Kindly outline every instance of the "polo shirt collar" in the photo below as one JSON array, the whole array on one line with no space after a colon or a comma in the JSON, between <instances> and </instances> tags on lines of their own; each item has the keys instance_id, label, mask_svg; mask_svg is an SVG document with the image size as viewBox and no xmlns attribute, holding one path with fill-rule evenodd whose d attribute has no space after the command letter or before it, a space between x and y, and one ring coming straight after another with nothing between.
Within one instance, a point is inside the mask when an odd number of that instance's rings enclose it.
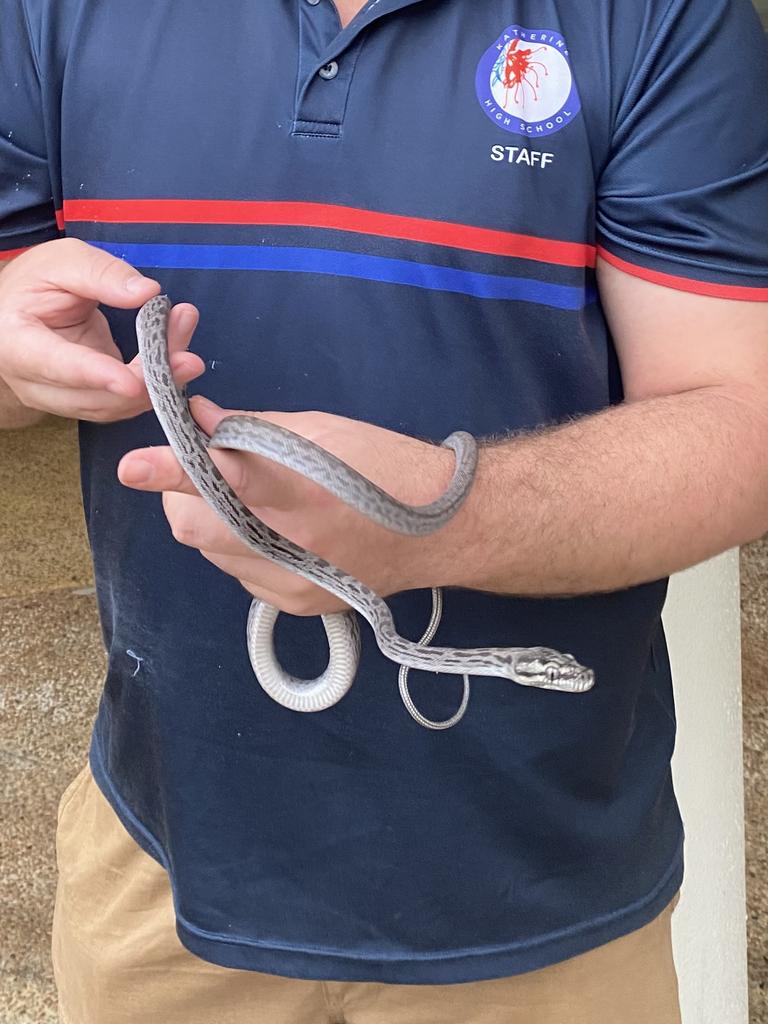
<instances>
[{"instance_id":1,"label":"polo shirt collar","mask_svg":"<svg viewBox=\"0 0 768 1024\"><path fill-rule=\"evenodd\" d=\"M425 0L370 0L367 4L340 33L336 36L323 55L323 60L331 60L346 49L358 36L362 31L374 22L382 17L413 5L423 3ZM308 0L297 0L301 4L306 4ZM321 0L322 3L331 3L331 0Z\"/></svg>"}]
</instances>

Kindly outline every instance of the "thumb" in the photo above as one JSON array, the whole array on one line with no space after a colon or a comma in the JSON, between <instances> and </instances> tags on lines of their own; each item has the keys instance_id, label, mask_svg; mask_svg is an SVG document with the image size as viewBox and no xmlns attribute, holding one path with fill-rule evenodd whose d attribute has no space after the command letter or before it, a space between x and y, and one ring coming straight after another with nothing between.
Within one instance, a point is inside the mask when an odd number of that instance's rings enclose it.
<instances>
[{"instance_id":1,"label":"thumb","mask_svg":"<svg viewBox=\"0 0 768 1024\"><path fill-rule=\"evenodd\" d=\"M223 419L258 420L275 427L282 428L295 435L295 443L288 441L291 448L302 439L336 462L342 462L329 451L322 449L314 440L318 422L329 420L328 414L313 412L289 413L268 411L256 413L222 409L202 396L195 396L190 401L190 408L196 421L210 438L209 453L242 500L251 506L286 512L296 510L311 501L316 510L345 500L336 486L317 482L314 474L308 466L303 447L298 451L298 459L284 459L275 455L273 445L247 439L238 431L237 435L214 436Z\"/></svg>"},{"instance_id":2,"label":"thumb","mask_svg":"<svg viewBox=\"0 0 768 1024\"><path fill-rule=\"evenodd\" d=\"M161 291L160 283L151 278L145 277L131 265L94 245L72 238L64 238L41 244L14 260L8 269L14 269L17 287L32 286L37 296L46 290L45 319L49 325L64 304L51 300L50 291L40 288L42 284L65 295L74 296L119 308L136 308ZM38 313L32 307L29 312Z\"/></svg>"},{"instance_id":3,"label":"thumb","mask_svg":"<svg viewBox=\"0 0 768 1024\"><path fill-rule=\"evenodd\" d=\"M322 493L322 488L297 471L252 450L246 453L225 448L210 448L209 454L242 501L252 507L269 508L276 510L290 510L301 504L309 488ZM236 415L247 416L274 422L298 417L294 414L270 413L266 414L224 409L202 396L195 396L190 399L190 408L197 423L210 438L223 418Z\"/></svg>"},{"instance_id":4,"label":"thumb","mask_svg":"<svg viewBox=\"0 0 768 1024\"><path fill-rule=\"evenodd\" d=\"M197 395L191 398L189 402L190 408L197 423L210 438L221 420L231 415L236 411L224 409L205 397Z\"/></svg>"}]
</instances>

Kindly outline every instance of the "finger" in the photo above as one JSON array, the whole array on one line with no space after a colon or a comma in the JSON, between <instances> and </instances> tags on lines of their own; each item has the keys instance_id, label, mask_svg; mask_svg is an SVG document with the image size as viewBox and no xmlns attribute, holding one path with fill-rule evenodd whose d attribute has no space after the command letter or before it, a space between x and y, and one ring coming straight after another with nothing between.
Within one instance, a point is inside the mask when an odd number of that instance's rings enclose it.
<instances>
[{"instance_id":1,"label":"finger","mask_svg":"<svg viewBox=\"0 0 768 1024\"><path fill-rule=\"evenodd\" d=\"M19 334L23 334L24 344L22 356L23 362L15 368L18 376L28 381L79 389L105 390L128 397L138 397L140 389L132 376L126 373L126 368L117 358L76 343L64 340L55 332L33 319L27 319L19 327Z\"/></svg>"},{"instance_id":2,"label":"finger","mask_svg":"<svg viewBox=\"0 0 768 1024\"><path fill-rule=\"evenodd\" d=\"M341 503L321 486L303 476L299 472L256 453L228 453L226 449L209 449L209 454L218 463L219 457L228 460L221 463L228 469L222 471L228 480L239 482L231 484L243 501L251 506L286 511L311 501L315 505L328 506ZM271 412L262 414L223 409L201 396L195 396L190 401L190 409L195 419L204 431L210 436L223 418L236 414L265 419L289 429L295 429L297 417L294 413Z\"/></svg>"},{"instance_id":3,"label":"finger","mask_svg":"<svg viewBox=\"0 0 768 1024\"><path fill-rule=\"evenodd\" d=\"M163 508L175 538L178 542L190 547L205 548L225 554L240 556L248 556L251 550L230 527L198 494L187 494L174 491L167 491L162 494Z\"/></svg>"},{"instance_id":4,"label":"finger","mask_svg":"<svg viewBox=\"0 0 768 1024\"><path fill-rule=\"evenodd\" d=\"M342 610L347 607L343 602L290 569L279 565L241 540L231 529L199 496L164 491L162 500L164 511L176 541L200 551L207 560L238 580L257 596L267 591L279 599L276 606L296 614L315 614Z\"/></svg>"},{"instance_id":5,"label":"finger","mask_svg":"<svg viewBox=\"0 0 768 1024\"><path fill-rule=\"evenodd\" d=\"M259 412L225 409L203 396L194 396L190 401L190 409L195 419L204 431L210 435L214 432L219 423L226 417L234 415L250 416L256 418L262 418L296 432L299 419L306 425L313 414L307 413Z\"/></svg>"},{"instance_id":6,"label":"finger","mask_svg":"<svg viewBox=\"0 0 768 1024\"><path fill-rule=\"evenodd\" d=\"M177 383L182 383L177 374L177 368L184 366L195 367L191 374L185 377L185 382L200 376L205 372L205 364L199 356L186 352L199 320L199 314L195 306L188 303L180 303L170 310L168 324L168 345L169 361ZM140 353L127 365L130 372L140 382L142 389L146 389Z\"/></svg>"},{"instance_id":7,"label":"finger","mask_svg":"<svg viewBox=\"0 0 768 1024\"><path fill-rule=\"evenodd\" d=\"M171 353L188 348L199 321L199 311L192 303L179 303L170 310L168 321L168 349Z\"/></svg>"},{"instance_id":8,"label":"finger","mask_svg":"<svg viewBox=\"0 0 768 1024\"><path fill-rule=\"evenodd\" d=\"M301 578L254 552L242 554L201 547L200 552L206 559L226 573L249 585L269 592L274 596L280 594L291 595L299 588L295 585L297 579L304 582Z\"/></svg>"},{"instance_id":9,"label":"finger","mask_svg":"<svg viewBox=\"0 0 768 1024\"><path fill-rule=\"evenodd\" d=\"M114 394L104 390L76 388L17 380L13 389L24 405L63 417L93 421L110 422L131 418L150 409L150 400L143 388L138 399ZM193 379L203 370L196 363L182 362L174 368L174 375L181 385ZM176 356L176 360L183 360L183 356ZM187 361L193 358L185 353Z\"/></svg>"},{"instance_id":10,"label":"finger","mask_svg":"<svg viewBox=\"0 0 768 1024\"><path fill-rule=\"evenodd\" d=\"M111 356L122 363L124 358L114 340L110 324L102 310L95 307L85 319L64 327L44 322L27 310L21 313L22 318L26 315L28 319L33 321L38 326L42 325L51 329L55 330L57 336L65 340Z\"/></svg>"},{"instance_id":11,"label":"finger","mask_svg":"<svg viewBox=\"0 0 768 1024\"><path fill-rule=\"evenodd\" d=\"M118 466L118 477L122 483L142 490L172 492L189 495L198 495L199 493L194 483L185 472L170 447L153 447L132 450L122 458ZM209 452L213 462L238 494L243 485L246 469L244 462L232 453L222 452Z\"/></svg>"},{"instance_id":12,"label":"finger","mask_svg":"<svg viewBox=\"0 0 768 1024\"><path fill-rule=\"evenodd\" d=\"M181 386L201 376L206 370L205 364L201 358L195 354L183 350L169 354L169 362L174 380ZM147 396L146 384L143 372L140 356L136 356L126 367L133 381L137 381L143 395Z\"/></svg>"},{"instance_id":13,"label":"finger","mask_svg":"<svg viewBox=\"0 0 768 1024\"><path fill-rule=\"evenodd\" d=\"M254 582L260 581L276 590L285 590L287 580L299 581L303 578L286 568L282 568L239 537L224 519L217 514L198 494L186 494L165 491L162 496L163 508L177 542L196 548L222 561L228 560L232 567L225 570L232 575Z\"/></svg>"},{"instance_id":14,"label":"finger","mask_svg":"<svg viewBox=\"0 0 768 1024\"><path fill-rule=\"evenodd\" d=\"M300 615L311 614L309 615L325 614L325 610L320 612L313 610L309 613L299 610L291 597L287 596L285 592L278 590L272 590L262 585L238 578L238 581L253 598L286 614ZM338 609L332 607L331 611L342 611L350 609L339 601ZM335 600L331 595L327 595L330 601ZM206 552L201 552L202 556L207 558Z\"/></svg>"},{"instance_id":15,"label":"finger","mask_svg":"<svg viewBox=\"0 0 768 1024\"><path fill-rule=\"evenodd\" d=\"M220 421L227 416L234 414L235 410L224 409L203 396L195 396L190 399L189 407L193 417L203 430L210 436Z\"/></svg>"},{"instance_id":16,"label":"finger","mask_svg":"<svg viewBox=\"0 0 768 1024\"><path fill-rule=\"evenodd\" d=\"M35 384L39 383L70 389L105 391L129 399L144 399L146 395L142 378L131 373L126 366L115 357L80 344L63 340L57 333L34 321L27 321L19 328L24 337L23 364L15 368L11 365L9 375ZM173 353L171 365L178 382L187 382L203 373L205 366L200 358L190 353Z\"/></svg>"},{"instance_id":17,"label":"finger","mask_svg":"<svg viewBox=\"0 0 768 1024\"><path fill-rule=\"evenodd\" d=\"M228 574L236 578L254 594L268 592L282 610L301 612L310 604L314 610L319 598L322 602L324 591L297 574L278 565L239 539L225 522L197 496L165 491L163 495L163 508L174 538L177 542L199 550L204 557ZM336 611L343 606L339 602Z\"/></svg>"},{"instance_id":18,"label":"finger","mask_svg":"<svg viewBox=\"0 0 768 1024\"><path fill-rule=\"evenodd\" d=\"M176 353L187 350L199 320L199 313L195 306L189 303L181 303L172 307L168 319L168 350L171 357ZM127 364L134 374L143 378L140 355L138 354ZM199 360L201 365L204 369L203 361Z\"/></svg>"},{"instance_id":19,"label":"finger","mask_svg":"<svg viewBox=\"0 0 768 1024\"><path fill-rule=\"evenodd\" d=\"M20 401L28 407L66 418L100 422L110 422L134 417L145 410L143 403L112 395L107 392L81 389L70 389L44 384L31 383L17 388L17 394Z\"/></svg>"},{"instance_id":20,"label":"finger","mask_svg":"<svg viewBox=\"0 0 768 1024\"><path fill-rule=\"evenodd\" d=\"M182 350L182 351L171 353L169 357L169 361L174 378L178 384L187 383L191 380L201 376L205 371L205 363L198 355Z\"/></svg>"},{"instance_id":21,"label":"finger","mask_svg":"<svg viewBox=\"0 0 768 1024\"><path fill-rule=\"evenodd\" d=\"M174 538L177 542L199 550L211 562L249 587L255 587L291 601L294 607L300 606L310 600L316 605L318 597L325 592L294 572L280 566L240 539L223 519L209 507L199 495L165 491L162 496L163 508ZM337 610L343 606L339 601L336 606Z\"/></svg>"},{"instance_id":22,"label":"finger","mask_svg":"<svg viewBox=\"0 0 768 1024\"><path fill-rule=\"evenodd\" d=\"M26 293L32 289L39 298L45 291L45 284L63 294L46 298L46 304L54 311L65 309L74 296L120 308L136 308L161 291L161 285L153 279L144 276L128 263L95 246L78 239L67 238L51 241L37 251L31 249L27 262L35 261L35 274L29 276L29 285L25 287L23 271L26 253L16 259L14 274L19 276L20 292ZM36 303L35 313L42 316L42 312Z\"/></svg>"},{"instance_id":23,"label":"finger","mask_svg":"<svg viewBox=\"0 0 768 1024\"><path fill-rule=\"evenodd\" d=\"M200 553L212 564L227 574L236 578L254 597L290 614L299 615L311 615L328 614L349 610L349 606L322 588L287 570L258 556L242 557L226 555L200 548Z\"/></svg>"},{"instance_id":24,"label":"finger","mask_svg":"<svg viewBox=\"0 0 768 1024\"><path fill-rule=\"evenodd\" d=\"M205 365L201 358L192 353L183 351L169 354L169 362L173 378L178 385L182 387L201 376L205 371ZM148 409L151 405L140 362L138 358L129 364L125 368L129 376L130 386L124 382L119 385L114 385L109 389L112 394L130 397L136 396L138 390L143 409Z\"/></svg>"},{"instance_id":25,"label":"finger","mask_svg":"<svg viewBox=\"0 0 768 1024\"><path fill-rule=\"evenodd\" d=\"M117 468L117 476L121 483L139 490L158 492L173 492L185 495L200 496L194 484L184 471L170 447L148 447L129 451L120 461Z\"/></svg>"}]
</instances>

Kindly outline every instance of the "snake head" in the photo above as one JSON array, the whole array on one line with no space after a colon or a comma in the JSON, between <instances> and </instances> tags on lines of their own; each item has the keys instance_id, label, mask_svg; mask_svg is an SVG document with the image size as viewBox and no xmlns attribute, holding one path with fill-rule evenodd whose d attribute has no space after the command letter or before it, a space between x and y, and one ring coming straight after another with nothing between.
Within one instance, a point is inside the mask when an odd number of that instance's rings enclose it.
<instances>
[{"instance_id":1,"label":"snake head","mask_svg":"<svg viewBox=\"0 0 768 1024\"><path fill-rule=\"evenodd\" d=\"M594 672L584 667L570 654L543 647L529 648L524 654L517 656L511 677L514 681L526 686L570 692L583 692L592 688L595 680Z\"/></svg>"}]
</instances>

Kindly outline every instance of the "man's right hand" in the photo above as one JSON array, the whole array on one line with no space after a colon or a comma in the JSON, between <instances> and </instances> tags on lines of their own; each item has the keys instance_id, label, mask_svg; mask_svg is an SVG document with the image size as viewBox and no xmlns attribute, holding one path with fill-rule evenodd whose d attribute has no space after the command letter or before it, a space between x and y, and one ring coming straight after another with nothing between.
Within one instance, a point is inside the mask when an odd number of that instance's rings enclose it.
<instances>
[{"instance_id":1,"label":"man's right hand","mask_svg":"<svg viewBox=\"0 0 768 1024\"><path fill-rule=\"evenodd\" d=\"M132 417L150 408L139 356L126 365L112 337L107 319L98 308L99 303L122 309L138 308L161 290L157 281L144 277L127 263L78 239L60 239L43 243L16 257L0 271L0 378L23 407L64 417L107 423ZM169 344L171 367L180 386L199 376L205 369L202 359L186 351L198 321L198 310L188 302L174 306L169 317Z\"/></svg>"}]
</instances>

